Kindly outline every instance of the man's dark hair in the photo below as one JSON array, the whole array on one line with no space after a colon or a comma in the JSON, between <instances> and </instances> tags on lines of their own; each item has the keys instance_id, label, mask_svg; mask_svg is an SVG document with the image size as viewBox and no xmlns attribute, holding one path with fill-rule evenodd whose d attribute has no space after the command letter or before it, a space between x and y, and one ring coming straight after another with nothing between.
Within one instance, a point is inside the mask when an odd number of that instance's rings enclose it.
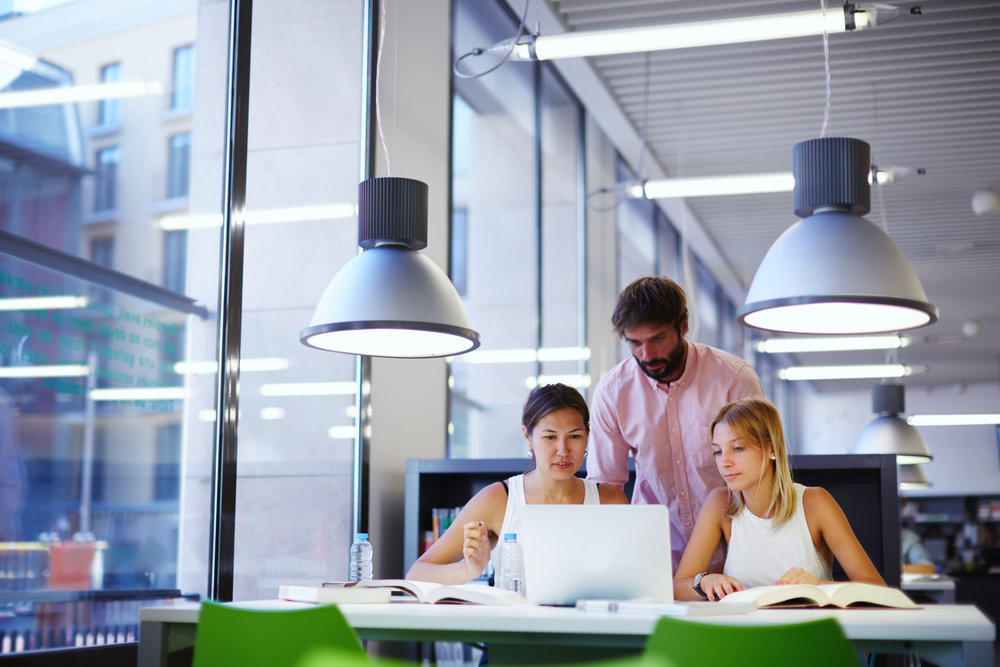
<instances>
[{"instance_id":1,"label":"man's dark hair","mask_svg":"<svg viewBox=\"0 0 1000 667\"><path fill-rule=\"evenodd\" d=\"M639 278L623 290L619 296L611 321L615 332L621 338L626 332L642 326L658 327L664 325L672 325L679 331L682 323L688 318L688 312L685 292L681 286L671 279L661 276Z\"/></svg>"}]
</instances>

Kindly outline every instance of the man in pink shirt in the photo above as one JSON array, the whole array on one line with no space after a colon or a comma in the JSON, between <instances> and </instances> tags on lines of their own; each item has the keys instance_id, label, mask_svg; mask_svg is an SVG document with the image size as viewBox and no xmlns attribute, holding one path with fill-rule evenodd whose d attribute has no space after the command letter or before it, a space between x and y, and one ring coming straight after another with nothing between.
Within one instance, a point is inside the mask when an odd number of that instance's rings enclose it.
<instances>
[{"instance_id":1,"label":"man in pink shirt","mask_svg":"<svg viewBox=\"0 0 1000 667\"><path fill-rule=\"evenodd\" d=\"M672 561L675 570L692 531L698 514L710 490L725 484L717 469L708 443L707 428L720 408L732 401L748 397L765 398L762 386L754 370L738 356L683 339L688 330L688 313L685 292L676 282L664 277L646 277L633 282L620 295L611 321L617 334L627 342L634 358L623 361L602 377L595 389L591 417L590 454L587 463L588 479L623 487L629 476L627 463L630 453L635 460L636 479L631 500L633 504L664 504L670 508ZM721 548L712 561L712 570L721 572L723 561Z\"/></svg>"}]
</instances>

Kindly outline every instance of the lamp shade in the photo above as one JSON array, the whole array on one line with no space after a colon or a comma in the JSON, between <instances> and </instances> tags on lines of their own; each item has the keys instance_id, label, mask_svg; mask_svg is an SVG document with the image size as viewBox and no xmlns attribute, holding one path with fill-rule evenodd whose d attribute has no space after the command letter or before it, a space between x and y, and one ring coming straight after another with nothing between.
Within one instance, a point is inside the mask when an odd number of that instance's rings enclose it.
<instances>
[{"instance_id":1,"label":"lamp shade","mask_svg":"<svg viewBox=\"0 0 1000 667\"><path fill-rule=\"evenodd\" d=\"M932 485L922 466L918 464L912 465L903 465L898 467L899 490L908 490L928 488Z\"/></svg>"},{"instance_id":2,"label":"lamp shade","mask_svg":"<svg viewBox=\"0 0 1000 667\"><path fill-rule=\"evenodd\" d=\"M449 356L468 352L480 346L480 336L472 328L458 293L444 272L430 259L414 250L426 244L427 185L411 179L381 178L362 182L359 200L359 245L366 249L341 269L327 288L314 313L310 326L299 333L302 344L320 349L353 354L388 357L419 358Z\"/></svg>"},{"instance_id":3,"label":"lamp shade","mask_svg":"<svg viewBox=\"0 0 1000 667\"><path fill-rule=\"evenodd\" d=\"M788 229L775 241L758 268L744 306L737 311L738 321L750 327L781 332L811 334L854 334L899 331L927 325L937 320L938 309L929 303L918 277L901 250L883 230L860 216L870 211L869 145L857 139L829 138L799 143L793 151L793 172L795 176L795 214L805 218Z\"/></svg>"},{"instance_id":4,"label":"lamp shade","mask_svg":"<svg viewBox=\"0 0 1000 667\"><path fill-rule=\"evenodd\" d=\"M875 385L872 392L873 410L880 415L863 429L856 442L855 454L896 454L898 463L903 466L928 462L933 458L925 442L917 430L898 415L905 411L904 394L904 386L888 384L890 385Z\"/></svg>"}]
</instances>

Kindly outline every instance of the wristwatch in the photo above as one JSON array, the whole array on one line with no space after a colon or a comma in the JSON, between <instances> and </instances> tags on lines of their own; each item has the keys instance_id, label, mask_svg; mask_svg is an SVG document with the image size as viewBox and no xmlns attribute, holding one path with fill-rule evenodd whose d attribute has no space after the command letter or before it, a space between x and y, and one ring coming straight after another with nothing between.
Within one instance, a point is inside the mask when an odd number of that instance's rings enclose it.
<instances>
[{"instance_id":1,"label":"wristwatch","mask_svg":"<svg viewBox=\"0 0 1000 667\"><path fill-rule=\"evenodd\" d=\"M702 589L700 585L702 579L707 573L707 571L697 574L692 581L692 587L698 594L704 598L708 598L708 596Z\"/></svg>"}]
</instances>

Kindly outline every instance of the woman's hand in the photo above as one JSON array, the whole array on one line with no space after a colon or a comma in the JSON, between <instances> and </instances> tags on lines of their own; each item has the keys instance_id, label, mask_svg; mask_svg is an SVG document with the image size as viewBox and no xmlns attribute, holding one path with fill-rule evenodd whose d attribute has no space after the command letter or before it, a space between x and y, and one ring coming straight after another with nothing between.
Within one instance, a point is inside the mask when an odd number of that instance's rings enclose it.
<instances>
[{"instance_id":1,"label":"woman's hand","mask_svg":"<svg viewBox=\"0 0 1000 667\"><path fill-rule=\"evenodd\" d=\"M720 574L711 573L703 576L700 582L700 587L704 593L708 596L708 600L717 601L723 598L728 594L743 590L744 588L741 582L735 578Z\"/></svg>"},{"instance_id":2,"label":"woman's hand","mask_svg":"<svg viewBox=\"0 0 1000 667\"><path fill-rule=\"evenodd\" d=\"M776 582L776 585L792 585L796 584L819 585L819 581L812 575L800 568L792 567Z\"/></svg>"},{"instance_id":3,"label":"woman's hand","mask_svg":"<svg viewBox=\"0 0 1000 667\"><path fill-rule=\"evenodd\" d=\"M482 521L465 523L463 527L464 531L463 554L467 572L471 579L478 578L483 572L490 558L490 547L488 532Z\"/></svg>"}]
</instances>

